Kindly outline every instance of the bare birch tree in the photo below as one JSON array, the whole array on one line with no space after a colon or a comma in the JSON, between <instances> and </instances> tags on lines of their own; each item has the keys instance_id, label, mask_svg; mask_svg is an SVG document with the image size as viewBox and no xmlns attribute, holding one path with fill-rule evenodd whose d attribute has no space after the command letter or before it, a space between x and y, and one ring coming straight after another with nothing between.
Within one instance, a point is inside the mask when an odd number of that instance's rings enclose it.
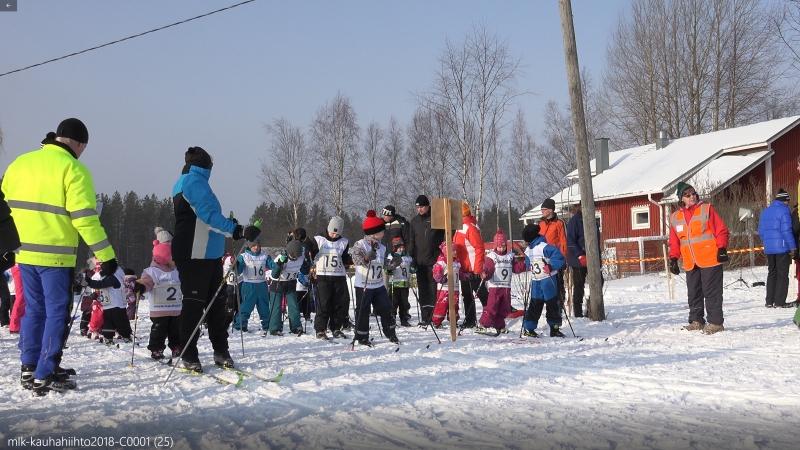
<instances>
[{"instance_id":1,"label":"bare birch tree","mask_svg":"<svg viewBox=\"0 0 800 450\"><path fill-rule=\"evenodd\" d=\"M549 101L545 108L544 115L545 127L542 133L544 144L534 146L536 162L538 166L537 176L532 187L543 199L574 183L567 180L566 176L577 168L575 145L570 106L561 107L556 101ZM593 78L589 70L584 68L581 74L582 95L588 141L587 144L590 151L590 159L594 157L594 138L605 137L607 122L598 93L594 86Z\"/></svg>"},{"instance_id":2,"label":"bare birch tree","mask_svg":"<svg viewBox=\"0 0 800 450\"><path fill-rule=\"evenodd\" d=\"M306 147L304 135L299 128L294 126L285 118L274 119L271 124L266 124L265 129L272 137L272 143L266 159L261 162L261 170L259 176L261 182L259 191L262 196L279 205L289 205L290 215L286 219L289 226L295 228L299 226L299 208L312 198L313 181L310 172L311 155Z\"/></svg>"},{"instance_id":3,"label":"bare birch tree","mask_svg":"<svg viewBox=\"0 0 800 450\"><path fill-rule=\"evenodd\" d=\"M318 188L330 193L335 215L343 216L345 211L346 192L353 187L350 183L358 181L357 177L356 164L360 129L357 123L357 116L348 97L338 93L334 99L319 109L311 126L311 134L312 146L315 156L319 158L322 165L321 170L315 171L317 178Z\"/></svg>"},{"instance_id":4,"label":"bare birch tree","mask_svg":"<svg viewBox=\"0 0 800 450\"><path fill-rule=\"evenodd\" d=\"M460 44L446 39L444 51L439 58L439 66L434 84L430 91L418 96L419 105L439 115L445 125L458 152L458 169L462 200L470 205L476 215L480 213L480 207L483 195L485 178L495 147L490 136L496 136L504 124L503 118L517 94L516 78L520 71L520 59L513 58L510 54L507 42L488 30L485 25L476 25Z\"/></svg>"},{"instance_id":5,"label":"bare birch tree","mask_svg":"<svg viewBox=\"0 0 800 450\"><path fill-rule=\"evenodd\" d=\"M674 138L734 127L769 119L777 111L793 111L795 103L793 89L784 78L787 57L776 40L774 27L777 9L758 0L633 0L630 17L621 17L607 47L608 67L603 78L609 118L617 133L611 138L618 143L627 146L653 143L657 131L665 130Z\"/></svg>"},{"instance_id":6,"label":"bare birch tree","mask_svg":"<svg viewBox=\"0 0 800 450\"><path fill-rule=\"evenodd\" d=\"M388 167L388 162L385 154L384 141L384 131L377 122L371 122L365 130L362 141L363 145L360 161L364 163L356 167L360 175L358 186L353 189L357 192L362 191L364 195L369 201L370 209L380 211L378 206L380 200L383 200L383 194L386 183L385 177Z\"/></svg>"},{"instance_id":7,"label":"bare birch tree","mask_svg":"<svg viewBox=\"0 0 800 450\"><path fill-rule=\"evenodd\" d=\"M532 133L528 130L523 110L519 109L511 125L508 158L511 166L504 172L511 175L507 187L513 206L526 211L536 205L536 191L534 187L536 144Z\"/></svg>"},{"instance_id":8,"label":"bare birch tree","mask_svg":"<svg viewBox=\"0 0 800 450\"><path fill-rule=\"evenodd\" d=\"M407 159L410 162L406 176L411 187L417 190L413 195L422 194L434 197L448 197L458 193L453 184L456 175L453 162L455 152L452 143L452 137L447 127L443 122L441 114L435 114L429 110L422 108L416 110L411 122L408 126L407 132L408 136Z\"/></svg>"},{"instance_id":9,"label":"bare birch tree","mask_svg":"<svg viewBox=\"0 0 800 450\"><path fill-rule=\"evenodd\" d=\"M402 165L404 162L404 145L403 130L396 118L393 115L390 119L386 132L386 138L384 142L384 155L388 166L384 173L386 184L386 198L390 204L397 206L401 200L401 193L405 188L402 177L403 175Z\"/></svg>"},{"instance_id":10,"label":"bare birch tree","mask_svg":"<svg viewBox=\"0 0 800 450\"><path fill-rule=\"evenodd\" d=\"M783 42L790 53L791 57L791 62L794 69L800 71L800 1L796 0L785 0L781 6L780 12L776 17L774 21L774 26L778 31L778 36L781 42Z\"/></svg>"}]
</instances>

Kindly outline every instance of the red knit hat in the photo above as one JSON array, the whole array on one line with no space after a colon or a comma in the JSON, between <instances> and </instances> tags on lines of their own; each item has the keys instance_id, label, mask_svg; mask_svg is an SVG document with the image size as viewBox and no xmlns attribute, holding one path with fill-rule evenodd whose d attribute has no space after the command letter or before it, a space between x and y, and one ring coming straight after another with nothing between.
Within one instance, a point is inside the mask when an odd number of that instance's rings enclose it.
<instances>
[{"instance_id":1,"label":"red knit hat","mask_svg":"<svg viewBox=\"0 0 800 450\"><path fill-rule=\"evenodd\" d=\"M498 229L496 234L493 239L495 248L496 248L502 245L503 246L507 246L507 239L505 235L503 233L501 229Z\"/></svg>"},{"instance_id":2,"label":"red knit hat","mask_svg":"<svg viewBox=\"0 0 800 450\"><path fill-rule=\"evenodd\" d=\"M401 236L397 236L392 239L392 248L395 249L397 248L405 245L404 242L403 238Z\"/></svg>"},{"instance_id":3,"label":"red knit hat","mask_svg":"<svg viewBox=\"0 0 800 450\"><path fill-rule=\"evenodd\" d=\"M370 210L367 212L367 216L363 223L362 227L366 235L373 235L385 230L385 223L382 218L378 218L376 213L374 210Z\"/></svg>"}]
</instances>

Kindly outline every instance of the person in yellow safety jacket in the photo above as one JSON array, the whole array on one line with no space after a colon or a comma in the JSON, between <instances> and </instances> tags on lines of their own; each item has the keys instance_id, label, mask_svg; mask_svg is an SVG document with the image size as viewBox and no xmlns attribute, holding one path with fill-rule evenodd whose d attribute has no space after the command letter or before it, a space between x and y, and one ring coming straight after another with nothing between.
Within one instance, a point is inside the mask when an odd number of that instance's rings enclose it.
<instances>
[{"instance_id":1,"label":"person in yellow safety jacket","mask_svg":"<svg viewBox=\"0 0 800 450\"><path fill-rule=\"evenodd\" d=\"M80 120L71 117L60 123L53 139L46 138L41 149L21 155L9 166L2 183L2 190L5 195L20 236L21 245L17 259L26 290L26 314L22 321L19 344L22 367L21 382L24 388L33 389L36 394L43 395L52 390L59 391L75 388L75 382L67 378L73 372L60 368L62 348L67 336L79 234L101 262L102 274L111 276L117 269L115 253L99 220L93 183L89 170L78 160L88 144L88 130Z\"/></svg>"},{"instance_id":2,"label":"person in yellow safety jacket","mask_svg":"<svg viewBox=\"0 0 800 450\"><path fill-rule=\"evenodd\" d=\"M705 334L711 334L724 330L722 305L723 275L723 263L728 260L727 249L729 238L728 229L714 208L709 204L700 200L696 190L687 183L679 182L677 190L679 201L679 209L672 213L670 220L669 251L669 270L677 276L680 272L677 261L682 256L686 273L689 310L689 324L683 328L690 331L702 329ZM707 313L707 325L704 317Z\"/></svg>"}]
</instances>

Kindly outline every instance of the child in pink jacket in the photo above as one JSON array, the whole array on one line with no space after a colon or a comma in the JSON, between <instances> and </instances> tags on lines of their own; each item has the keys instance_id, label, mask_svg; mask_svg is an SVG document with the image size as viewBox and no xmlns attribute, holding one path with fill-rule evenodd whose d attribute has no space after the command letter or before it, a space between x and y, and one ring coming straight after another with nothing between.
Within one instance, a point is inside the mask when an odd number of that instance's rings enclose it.
<instances>
[{"instance_id":1,"label":"child in pink jacket","mask_svg":"<svg viewBox=\"0 0 800 450\"><path fill-rule=\"evenodd\" d=\"M447 267L446 242L441 242L440 247L441 253L436 263L433 268L433 278L438 284L437 299L432 318L432 324L439 329L449 312L449 293L447 277ZM461 280L469 280L472 274L462 266L457 256L456 244L452 244L453 273ZM455 299L456 322L459 318L458 313L459 306L458 304L459 288L460 282L454 279L454 292ZM450 318L451 322L454 319Z\"/></svg>"},{"instance_id":2,"label":"child in pink jacket","mask_svg":"<svg viewBox=\"0 0 800 450\"><path fill-rule=\"evenodd\" d=\"M524 272L525 268L524 259L515 262L513 252L507 252L507 238L499 228L494 238L494 250L485 257L481 278L487 285L489 294L486 307L484 309L479 322L481 326L476 332L482 334L489 334L487 328L495 328L496 332L490 334L499 334L505 327L505 319L511 310L511 285L512 275Z\"/></svg>"}]
</instances>

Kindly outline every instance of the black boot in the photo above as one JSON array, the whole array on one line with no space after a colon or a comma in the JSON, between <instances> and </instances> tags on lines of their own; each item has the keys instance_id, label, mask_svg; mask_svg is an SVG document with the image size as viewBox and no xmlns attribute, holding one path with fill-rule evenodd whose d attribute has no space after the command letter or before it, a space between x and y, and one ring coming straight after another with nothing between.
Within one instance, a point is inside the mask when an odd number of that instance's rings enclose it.
<instances>
[{"instance_id":1,"label":"black boot","mask_svg":"<svg viewBox=\"0 0 800 450\"><path fill-rule=\"evenodd\" d=\"M215 351L213 357L215 365L231 368L234 366L234 362L231 357L228 351L224 350L225 351Z\"/></svg>"},{"instance_id":2,"label":"black boot","mask_svg":"<svg viewBox=\"0 0 800 450\"><path fill-rule=\"evenodd\" d=\"M29 390L33 388L34 378L34 372L36 369L36 365L21 365L21 373L20 382L23 388Z\"/></svg>"},{"instance_id":3,"label":"black boot","mask_svg":"<svg viewBox=\"0 0 800 450\"><path fill-rule=\"evenodd\" d=\"M564 338L565 336L560 330L560 326L555 325L550 327L550 337L557 337Z\"/></svg>"}]
</instances>

